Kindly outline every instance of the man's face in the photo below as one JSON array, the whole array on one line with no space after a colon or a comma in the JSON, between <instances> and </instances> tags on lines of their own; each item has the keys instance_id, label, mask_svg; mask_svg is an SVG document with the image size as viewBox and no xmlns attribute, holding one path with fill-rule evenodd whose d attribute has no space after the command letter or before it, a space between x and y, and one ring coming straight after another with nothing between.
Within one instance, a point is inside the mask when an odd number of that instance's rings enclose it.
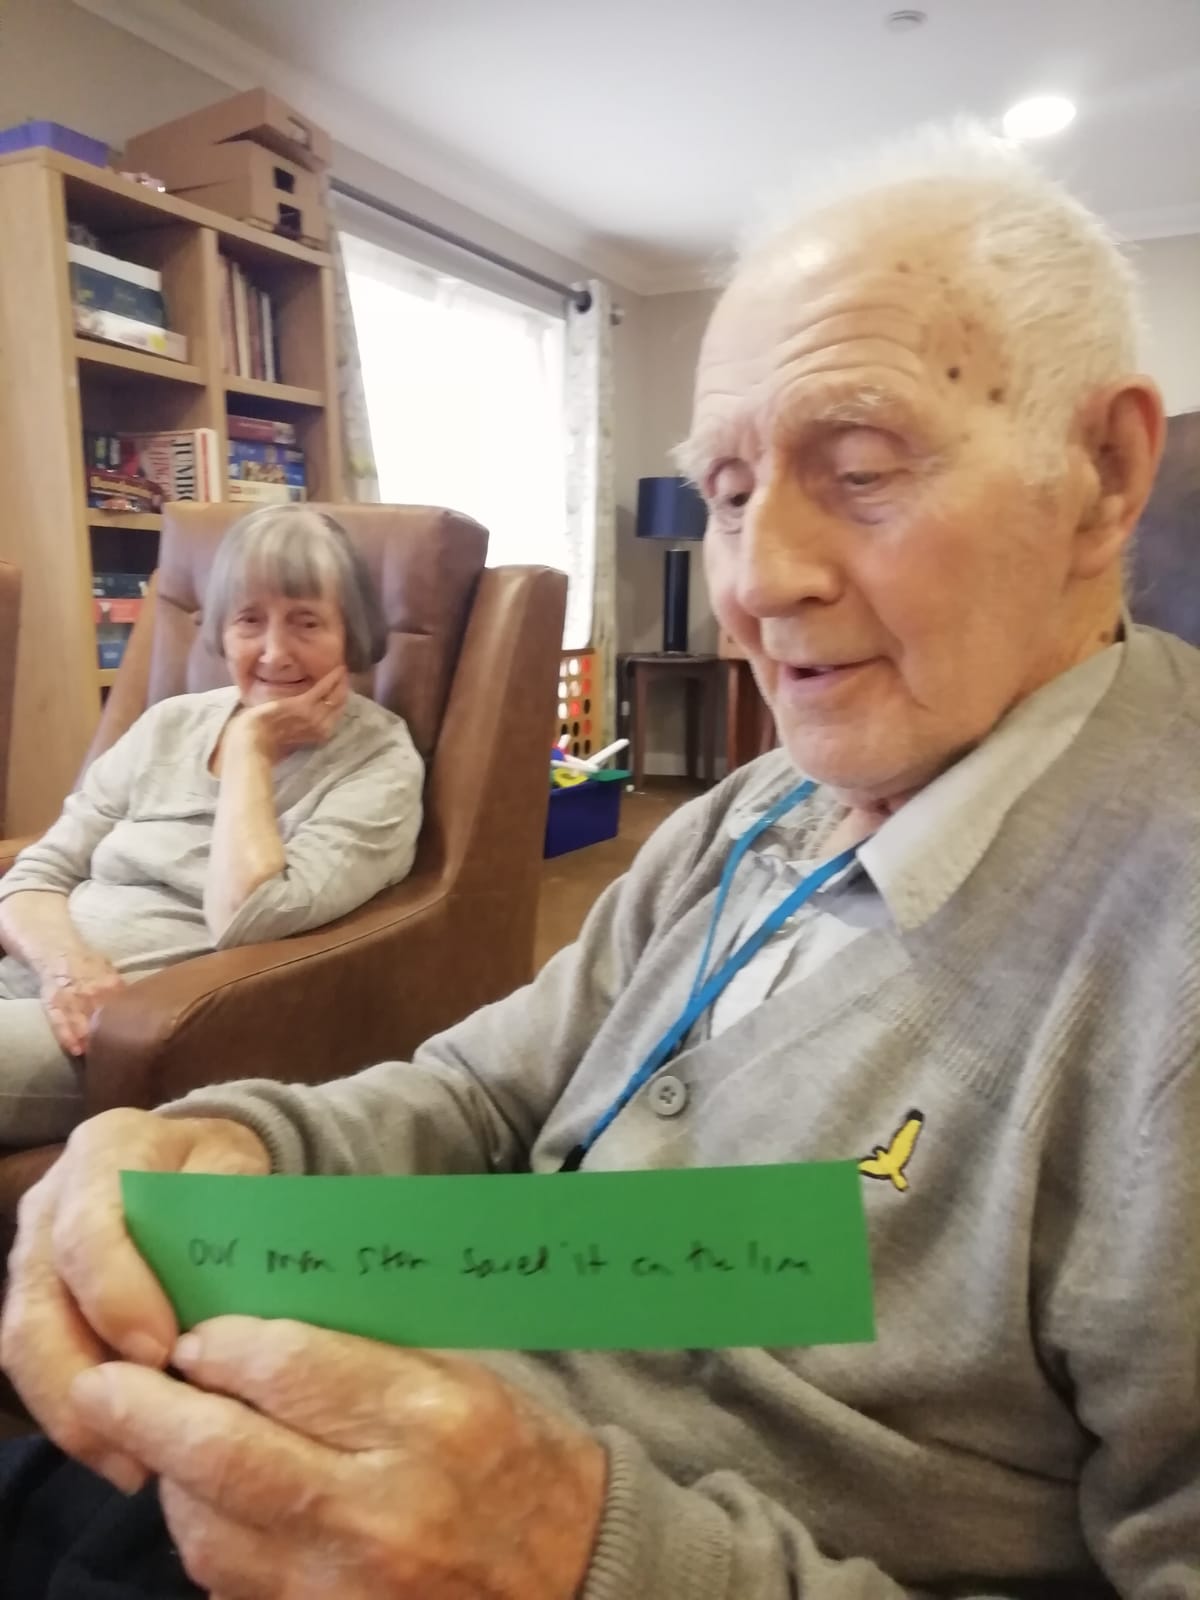
<instances>
[{"instance_id":1,"label":"man's face","mask_svg":"<svg viewBox=\"0 0 1200 1600\"><path fill-rule=\"evenodd\" d=\"M1065 667L1062 619L1081 497L1063 440L1064 477L1052 492L1023 482L1003 347L954 263L919 245L864 246L831 233L735 283L715 312L700 359L690 464L711 508L704 555L716 617L746 652L794 765L860 803L901 797L924 784L984 736L1013 704Z\"/></svg>"}]
</instances>

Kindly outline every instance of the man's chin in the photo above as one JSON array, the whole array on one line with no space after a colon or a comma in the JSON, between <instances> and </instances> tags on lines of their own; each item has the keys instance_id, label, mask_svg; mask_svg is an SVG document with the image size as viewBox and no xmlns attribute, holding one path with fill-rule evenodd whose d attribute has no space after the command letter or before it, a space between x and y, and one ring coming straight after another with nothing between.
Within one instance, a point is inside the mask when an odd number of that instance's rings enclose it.
<instances>
[{"instance_id":1,"label":"man's chin","mask_svg":"<svg viewBox=\"0 0 1200 1600\"><path fill-rule=\"evenodd\" d=\"M867 756L864 739L846 741L815 738L779 729L781 744L799 773L833 792L843 803L854 806L872 806L920 786L919 780L914 783L910 766L897 752L877 751Z\"/></svg>"}]
</instances>

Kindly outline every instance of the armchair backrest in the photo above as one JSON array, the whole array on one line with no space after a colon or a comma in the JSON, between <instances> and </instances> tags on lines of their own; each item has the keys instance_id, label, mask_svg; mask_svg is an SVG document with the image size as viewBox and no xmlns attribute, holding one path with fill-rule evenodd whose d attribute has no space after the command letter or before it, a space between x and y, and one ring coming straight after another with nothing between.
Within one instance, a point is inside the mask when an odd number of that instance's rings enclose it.
<instances>
[{"instance_id":1,"label":"armchair backrest","mask_svg":"<svg viewBox=\"0 0 1200 1600\"><path fill-rule=\"evenodd\" d=\"M386 653L372 673L356 680L355 688L404 717L421 755L428 757L434 747L476 587L486 562L487 532L470 518L438 508L349 504L315 507L336 516L365 560L379 588L389 632ZM201 608L215 552L226 531L248 508L235 503L172 503L164 509L158 572L147 627L140 624L107 704L88 761L112 744L148 706L170 696L210 689L231 682L224 661L210 653L200 637Z\"/></svg>"},{"instance_id":2,"label":"armchair backrest","mask_svg":"<svg viewBox=\"0 0 1200 1600\"><path fill-rule=\"evenodd\" d=\"M509 903L509 935L518 950L531 941L548 788L546 779L566 592L565 575L539 567L485 569L487 531L466 516L435 508L365 505L326 506L365 556L380 589L390 634L385 658L356 687L404 717L427 764L426 811L417 865L441 869L457 889ZM87 762L109 747L151 703L175 694L205 690L231 681L223 661L211 655L199 635L200 607L216 545L244 509L235 504L173 504L164 509L159 570L107 701Z\"/></svg>"},{"instance_id":3,"label":"armchair backrest","mask_svg":"<svg viewBox=\"0 0 1200 1600\"><path fill-rule=\"evenodd\" d=\"M5 802L14 704L21 586L20 571L16 566L0 560L0 840L4 837Z\"/></svg>"}]
</instances>

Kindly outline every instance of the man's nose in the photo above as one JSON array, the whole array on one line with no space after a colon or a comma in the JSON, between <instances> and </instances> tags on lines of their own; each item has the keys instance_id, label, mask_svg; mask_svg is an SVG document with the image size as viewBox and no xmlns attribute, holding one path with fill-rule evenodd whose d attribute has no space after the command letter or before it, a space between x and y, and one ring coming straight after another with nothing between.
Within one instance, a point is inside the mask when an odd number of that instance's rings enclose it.
<instances>
[{"instance_id":1,"label":"man's nose","mask_svg":"<svg viewBox=\"0 0 1200 1600\"><path fill-rule=\"evenodd\" d=\"M787 613L807 601L830 603L838 598L843 584L834 555L834 542L828 516L805 493L801 485L781 474L758 488L747 507L737 550L737 595L743 611L762 618Z\"/></svg>"}]
</instances>

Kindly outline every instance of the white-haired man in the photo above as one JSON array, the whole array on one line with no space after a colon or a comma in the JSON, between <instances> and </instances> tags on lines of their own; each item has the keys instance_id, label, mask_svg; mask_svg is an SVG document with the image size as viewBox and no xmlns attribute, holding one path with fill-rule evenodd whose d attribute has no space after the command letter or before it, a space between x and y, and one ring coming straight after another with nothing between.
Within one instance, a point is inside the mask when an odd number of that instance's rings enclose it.
<instances>
[{"instance_id":1,"label":"white-haired man","mask_svg":"<svg viewBox=\"0 0 1200 1600\"><path fill-rule=\"evenodd\" d=\"M257 1083L204 1092L162 1114L114 1113L83 1128L25 1208L5 1318L3 1358L32 1411L64 1449L129 1490L157 1472L165 1519L191 1578L218 1596L393 1600L834 1600L853 1595L1200 1597L1200 856L1200 655L1122 620L1121 555L1149 492L1163 436L1159 396L1133 369L1133 310L1127 270L1097 223L1012 154L977 137L923 143L910 165L812 211L745 256L704 341L686 463L712 508L706 553L717 615L748 651L784 745L669 822L534 985L396 1063L317 1091ZM769 1162L861 1156L875 1277L879 1339L871 1346L468 1360L393 1350L293 1325L224 1318L178 1344L170 1309L122 1232L118 1168L336 1172L606 1169ZM788 895L800 908L733 977L658 1076L624 1099L629 1077L684 1007L734 838L753 835L715 931L718 959L748 941ZM7 1497L26 1528L69 1527L61 1508L85 1475L32 1450ZM23 1597L52 1592L27 1537L16 1540ZM816 865L841 856L845 867L813 893Z\"/></svg>"}]
</instances>

